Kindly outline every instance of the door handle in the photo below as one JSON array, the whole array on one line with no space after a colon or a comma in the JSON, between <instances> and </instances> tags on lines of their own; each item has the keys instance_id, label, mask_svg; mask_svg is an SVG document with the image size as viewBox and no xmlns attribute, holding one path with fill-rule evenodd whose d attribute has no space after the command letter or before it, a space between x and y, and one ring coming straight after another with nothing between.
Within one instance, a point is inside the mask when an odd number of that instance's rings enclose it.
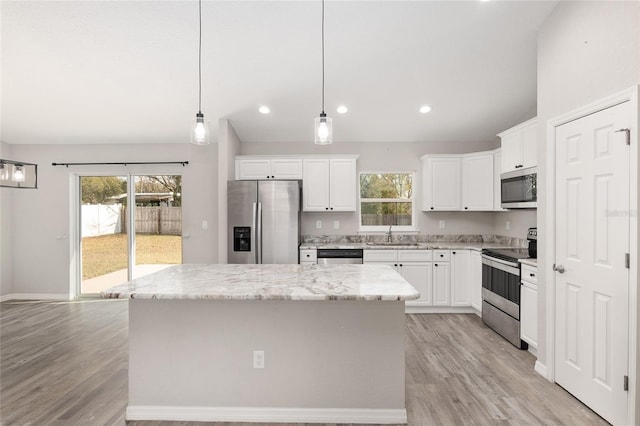
<instances>
[{"instance_id":1,"label":"door handle","mask_svg":"<svg viewBox=\"0 0 640 426\"><path fill-rule=\"evenodd\" d=\"M560 265L553 264L553 270L557 272L562 274L563 273L566 271L564 266Z\"/></svg>"}]
</instances>

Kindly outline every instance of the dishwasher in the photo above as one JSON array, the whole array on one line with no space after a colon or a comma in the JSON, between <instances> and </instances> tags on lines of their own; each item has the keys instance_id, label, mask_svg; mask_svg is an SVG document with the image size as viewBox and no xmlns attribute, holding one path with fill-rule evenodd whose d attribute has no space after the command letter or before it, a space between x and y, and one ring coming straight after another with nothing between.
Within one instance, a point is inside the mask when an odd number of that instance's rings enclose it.
<instances>
[{"instance_id":1,"label":"dishwasher","mask_svg":"<svg viewBox=\"0 0 640 426\"><path fill-rule=\"evenodd\" d=\"M363 264L363 249L317 249L317 263L322 265L337 264Z\"/></svg>"}]
</instances>

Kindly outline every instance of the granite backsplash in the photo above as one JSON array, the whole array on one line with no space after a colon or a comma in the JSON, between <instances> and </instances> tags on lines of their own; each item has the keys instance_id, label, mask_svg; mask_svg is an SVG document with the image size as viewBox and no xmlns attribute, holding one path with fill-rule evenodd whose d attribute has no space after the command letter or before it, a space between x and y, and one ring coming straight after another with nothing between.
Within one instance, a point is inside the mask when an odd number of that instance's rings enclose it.
<instances>
[{"instance_id":1,"label":"granite backsplash","mask_svg":"<svg viewBox=\"0 0 640 426\"><path fill-rule=\"evenodd\" d=\"M497 235L482 235L478 234L460 235L414 235L392 234L392 242L412 244L419 243L449 242L462 243L493 243L506 246L527 248L528 244L526 239L515 238ZM387 235L302 235L302 243L354 243L383 242L387 241Z\"/></svg>"}]
</instances>

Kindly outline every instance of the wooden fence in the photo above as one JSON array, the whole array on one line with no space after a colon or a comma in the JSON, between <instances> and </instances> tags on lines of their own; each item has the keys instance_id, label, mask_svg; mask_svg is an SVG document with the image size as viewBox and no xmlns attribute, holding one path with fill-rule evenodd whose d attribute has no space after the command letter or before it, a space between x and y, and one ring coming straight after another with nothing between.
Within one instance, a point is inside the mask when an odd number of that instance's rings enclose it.
<instances>
[{"instance_id":1,"label":"wooden fence","mask_svg":"<svg viewBox=\"0 0 640 426\"><path fill-rule=\"evenodd\" d=\"M136 207L135 212L135 229L137 234L182 235L182 207L151 206L149 207ZM127 233L128 225L126 218L126 209L123 205L121 213L122 223L122 233Z\"/></svg>"}]
</instances>

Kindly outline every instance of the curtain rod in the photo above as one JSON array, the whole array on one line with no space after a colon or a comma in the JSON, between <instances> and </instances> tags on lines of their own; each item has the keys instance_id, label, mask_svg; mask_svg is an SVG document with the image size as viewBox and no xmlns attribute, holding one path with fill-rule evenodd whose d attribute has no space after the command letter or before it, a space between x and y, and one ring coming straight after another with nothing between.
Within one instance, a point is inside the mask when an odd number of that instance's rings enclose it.
<instances>
[{"instance_id":1,"label":"curtain rod","mask_svg":"<svg viewBox=\"0 0 640 426\"><path fill-rule=\"evenodd\" d=\"M189 164L189 161L171 161L169 162L89 162L67 163L59 163L53 162L51 166L66 166L67 168L70 166L100 165L121 165L125 166L132 165L148 165L177 164L181 164L183 167Z\"/></svg>"}]
</instances>

